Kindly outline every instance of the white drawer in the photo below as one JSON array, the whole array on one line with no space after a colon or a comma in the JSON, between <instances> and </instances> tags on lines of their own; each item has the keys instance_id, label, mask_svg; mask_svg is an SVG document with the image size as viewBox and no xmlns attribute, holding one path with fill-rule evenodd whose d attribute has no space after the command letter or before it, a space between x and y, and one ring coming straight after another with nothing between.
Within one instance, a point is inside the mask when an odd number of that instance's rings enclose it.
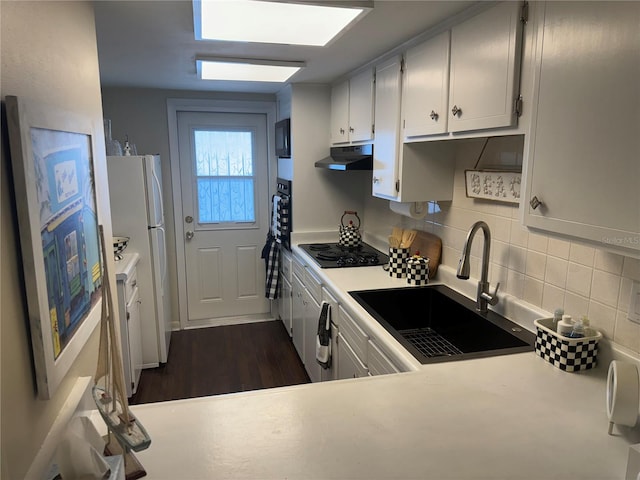
<instances>
[{"instance_id":1,"label":"white drawer","mask_svg":"<svg viewBox=\"0 0 640 480\"><path fill-rule=\"evenodd\" d=\"M322 284L319 278L308 268L305 271L304 283L306 287L310 294L319 305L322 301Z\"/></svg>"},{"instance_id":2,"label":"white drawer","mask_svg":"<svg viewBox=\"0 0 640 480\"><path fill-rule=\"evenodd\" d=\"M292 264L294 276L295 274L301 282L304 282L305 278L305 263L302 262L298 257L294 255L293 257Z\"/></svg>"},{"instance_id":3,"label":"white drawer","mask_svg":"<svg viewBox=\"0 0 640 480\"><path fill-rule=\"evenodd\" d=\"M369 339L368 344L368 349L367 366L371 375L381 375L401 372L381 349L373 342Z\"/></svg>"},{"instance_id":4,"label":"white drawer","mask_svg":"<svg viewBox=\"0 0 640 480\"><path fill-rule=\"evenodd\" d=\"M287 251L283 249L281 257L281 273L291 284L292 280L292 259L291 254Z\"/></svg>"},{"instance_id":5,"label":"white drawer","mask_svg":"<svg viewBox=\"0 0 640 480\"><path fill-rule=\"evenodd\" d=\"M339 331L345 338L357 356L364 362L366 362L367 356L367 346L369 337L360 327L354 319L341 307L339 307L339 314L338 325Z\"/></svg>"}]
</instances>

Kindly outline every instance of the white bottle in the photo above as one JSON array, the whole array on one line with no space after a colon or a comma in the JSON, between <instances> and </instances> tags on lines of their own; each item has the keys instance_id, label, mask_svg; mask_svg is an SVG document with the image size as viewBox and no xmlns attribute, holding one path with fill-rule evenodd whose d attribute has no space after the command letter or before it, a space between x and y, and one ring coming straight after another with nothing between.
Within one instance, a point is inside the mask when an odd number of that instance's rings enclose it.
<instances>
[{"instance_id":1,"label":"white bottle","mask_svg":"<svg viewBox=\"0 0 640 480\"><path fill-rule=\"evenodd\" d=\"M572 315L562 314L562 320L558 322L557 327L557 333L563 336L569 336L573 328L573 320L571 316Z\"/></svg>"}]
</instances>

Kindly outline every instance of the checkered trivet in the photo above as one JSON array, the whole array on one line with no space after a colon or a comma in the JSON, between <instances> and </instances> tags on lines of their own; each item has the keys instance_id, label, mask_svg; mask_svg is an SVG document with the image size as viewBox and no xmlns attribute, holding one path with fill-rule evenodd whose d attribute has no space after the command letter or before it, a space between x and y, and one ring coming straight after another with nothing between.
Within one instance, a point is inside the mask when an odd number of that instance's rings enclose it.
<instances>
[{"instance_id":1,"label":"checkered trivet","mask_svg":"<svg viewBox=\"0 0 640 480\"><path fill-rule=\"evenodd\" d=\"M560 369L570 372L585 370L593 368L597 365L598 341L597 339L587 341L573 340L564 340L550 334L545 331L538 328L535 346L535 351L539 356Z\"/></svg>"},{"instance_id":2,"label":"checkered trivet","mask_svg":"<svg viewBox=\"0 0 640 480\"><path fill-rule=\"evenodd\" d=\"M407 274L407 261L409 254L409 248L399 248L389 247L389 276L396 278L405 278Z\"/></svg>"}]
</instances>

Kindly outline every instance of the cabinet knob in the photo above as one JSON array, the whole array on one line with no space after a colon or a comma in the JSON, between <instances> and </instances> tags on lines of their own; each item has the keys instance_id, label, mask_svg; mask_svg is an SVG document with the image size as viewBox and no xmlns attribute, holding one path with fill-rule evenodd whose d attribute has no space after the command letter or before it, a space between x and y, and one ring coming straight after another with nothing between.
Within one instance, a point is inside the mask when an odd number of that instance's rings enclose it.
<instances>
[{"instance_id":1,"label":"cabinet knob","mask_svg":"<svg viewBox=\"0 0 640 480\"><path fill-rule=\"evenodd\" d=\"M373 183L376 184L380 182L380 179L379 178L374 176L373 179Z\"/></svg>"},{"instance_id":2,"label":"cabinet knob","mask_svg":"<svg viewBox=\"0 0 640 480\"><path fill-rule=\"evenodd\" d=\"M349 127L349 132L352 133L354 132L354 128L353 127Z\"/></svg>"},{"instance_id":3,"label":"cabinet knob","mask_svg":"<svg viewBox=\"0 0 640 480\"><path fill-rule=\"evenodd\" d=\"M459 117L462 113L462 109L460 108L456 105L454 105L451 111L452 111L453 116L457 116Z\"/></svg>"},{"instance_id":4,"label":"cabinet knob","mask_svg":"<svg viewBox=\"0 0 640 480\"><path fill-rule=\"evenodd\" d=\"M432 120L437 121L440 115L433 110L432 110L429 116Z\"/></svg>"},{"instance_id":5,"label":"cabinet knob","mask_svg":"<svg viewBox=\"0 0 640 480\"><path fill-rule=\"evenodd\" d=\"M540 201L537 197L538 196L534 196L530 201L529 203L532 208L532 209L536 210L538 207L543 205L543 202Z\"/></svg>"},{"instance_id":6,"label":"cabinet knob","mask_svg":"<svg viewBox=\"0 0 640 480\"><path fill-rule=\"evenodd\" d=\"M345 131L342 127L341 129L340 127L339 132L341 135L344 135Z\"/></svg>"}]
</instances>

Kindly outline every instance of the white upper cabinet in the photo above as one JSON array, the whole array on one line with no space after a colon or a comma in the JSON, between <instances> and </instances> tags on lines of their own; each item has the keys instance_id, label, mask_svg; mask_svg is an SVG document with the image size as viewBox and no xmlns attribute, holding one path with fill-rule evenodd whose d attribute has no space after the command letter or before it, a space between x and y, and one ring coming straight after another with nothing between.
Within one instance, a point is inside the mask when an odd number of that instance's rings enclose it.
<instances>
[{"instance_id":1,"label":"white upper cabinet","mask_svg":"<svg viewBox=\"0 0 640 480\"><path fill-rule=\"evenodd\" d=\"M403 91L403 118L404 136L409 137L447 133L448 106L450 32L446 31L427 41L408 50L405 55L405 63Z\"/></svg>"},{"instance_id":2,"label":"white upper cabinet","mask_svg":"<svg viewBox=\"0 0 640 480\"><path fill-rule=\"evenodd\" d=\"M526 226L587 240L598 246L606 246L637 257L640 253L640 23L640 2L548 2L545 7L544 20L539 27L537 40L534 108L530 135L525 146L526 179L521 212Z\"/></svg>"},{"instance_id":3,"label":"white upper cabinet","mask_svg":"<svg viewBox=\"0 0 640 480\"><path fill-rule=\"evenodd\" d=\"M454 132L515 126L517 119L515 108L519 87L520 60L522 32L521 12L522 2L503 2L451 28L450 86L449 94L448 131Z\"/></svg>"},{"instance_id":4,"label":"white upper cabinet","mask_svg":"<svg viewBox=\"0 0 640 480\"><path fill-rule=\"evenodd\" d=\"M413 144L402 144L400 134L400 110L402 98L401 86L403 73L401 57L394 57L376 67L375 117L376 131L374 143L374 156L372 180L372 194L377 197L400 202L410 202L432 200L452 200L455 163L452 146L444 142L420 142Z\"/></svg>"},{"instance_id":5,"label":"white upper cabinet","mask_svg":"<svg viewBox=\"0 0 640 480\"><path fill-rule=\"evenodd\" d=\"M374 79L372 70L366 70L333 87L331 94L331 144L338 144L367 141L373 139L373 109Z\"/></svg>"},{"instance_id":6,"label":"white upper cabinet","mask_svg":"<svg viewBox=\"0 0 640 480\"><path fill-rule=\"evenodd\" d=\"M372 183L372 192L374 196L393 199L397 197L399 192L398 181L400 129L401 83L402 74L401 69L401 56L392 58L376 67L375 118L376 131L374 143L374 154Z\"/></svg>"}]
</instances>

